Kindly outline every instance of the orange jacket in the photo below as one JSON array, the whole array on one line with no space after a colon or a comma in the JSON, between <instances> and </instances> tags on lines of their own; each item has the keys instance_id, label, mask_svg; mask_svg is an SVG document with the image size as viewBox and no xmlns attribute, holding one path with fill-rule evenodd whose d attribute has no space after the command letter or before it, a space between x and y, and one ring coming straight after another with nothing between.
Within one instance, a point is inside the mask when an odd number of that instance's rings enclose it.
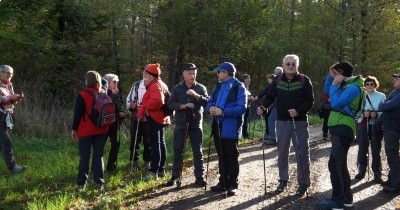
<instances>
[{"instance_id":1,"label":"orange jacket","mask_svg":"<svg viewBox=\"0 0 400 210\"><path fill-rule=\"evenodd\" d=\"M137 116L140 120L144 115L149 116L155 121L160 124L164 125L168 125L172 123L169 116L165 116L164 113L161 108L163 104L166 104L167 102L164 94L164 90L168 90L168 89L167 85L158 78L155 78L146 88L146 92L143 97L141 106L139 108L137 115Z\"/></svg>"}]
</instances>

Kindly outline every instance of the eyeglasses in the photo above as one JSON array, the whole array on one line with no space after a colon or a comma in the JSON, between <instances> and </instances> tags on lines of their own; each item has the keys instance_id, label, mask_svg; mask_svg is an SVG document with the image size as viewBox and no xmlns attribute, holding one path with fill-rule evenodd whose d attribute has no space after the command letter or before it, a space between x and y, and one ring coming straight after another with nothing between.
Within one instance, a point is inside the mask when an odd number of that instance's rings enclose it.
<instances>
[{"instance_id":1,"label":"eyeglasses","mask_svg":"<svg viewBox=\"0 0 400 210\"><path fill-rule=\"evenodd\" d=\"M363 85L365 86L374 86L376 85L372 82L368 82Z\"/></svg>"},{"instance_id":2,"label":"eyeglasses","mask_svg":"<svg viewBox=\"0 0 400 210\"><path fill-rule=\"evenodd\" d=\"M4 73L10 76L13 76L13 73L8 72L4 71L1 71L1 73Z\"/></svg>"},{"instance_id":3,"label":"eyeglasses","mask_svg":"<svg viewBox=\"0 0 400 210\"><path fill-rule=\"evenodd\" d=\"M224 73L228 73L226 72L228 71L221 70L217 71L218 74L222 72Z\"/></svg>"},{"instance_id":4,"label":"eyeglasses","mask_svg":"<svg viewBox=\"0 0 400 210\"><path fill-rule=\"evenodd\" d=\"M286 66L290 67L291 66L296 66L296 63L286 63Z\"/></svg>"}]
</instances>

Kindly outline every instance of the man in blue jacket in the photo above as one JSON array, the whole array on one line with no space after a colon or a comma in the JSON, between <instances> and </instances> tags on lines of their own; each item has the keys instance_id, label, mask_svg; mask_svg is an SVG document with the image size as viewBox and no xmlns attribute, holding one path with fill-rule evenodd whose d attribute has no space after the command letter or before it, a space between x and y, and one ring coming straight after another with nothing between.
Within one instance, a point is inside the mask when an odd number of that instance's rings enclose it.
<instances>
[{"instance_id":1,"label":"man in blue jacket","mask_svg":"<svg viewBox=\"0 0 400 210\"><path fill-rule=\"evenodd\" d=\"M243 118L247 105L247 97L245 93L245 86L235 78L236 68L231 62L224 62L217 67L216 70L219 82L217 84L213 89L210 99L207 104L206 110L213 117L212 124L212 132L218 156L219 171L220 175L218 184L212 187L211 190L215 192L223 192L227 191L227 196L232 196L236 194L236 190L238 187L239 163L238 158L239 154L238 147L238 140L242 131L243 122Z\"/></svg>"},{"instance_id":2,"label":"man in blue jacket","mask_svg":"<svg viewBox=\"0 0 400 210\"><path fill-rule=\"evenodd\" d=\"M382 189L386 192L400 192L400 160L399 151L400 129L400 74L394 74L394 90L379 107L379 111L382 111L382 121L384 137L385 145L385 150L390 171L389 172L388 181L386 182L387 186Z\"/></svg>"}]
</instances>

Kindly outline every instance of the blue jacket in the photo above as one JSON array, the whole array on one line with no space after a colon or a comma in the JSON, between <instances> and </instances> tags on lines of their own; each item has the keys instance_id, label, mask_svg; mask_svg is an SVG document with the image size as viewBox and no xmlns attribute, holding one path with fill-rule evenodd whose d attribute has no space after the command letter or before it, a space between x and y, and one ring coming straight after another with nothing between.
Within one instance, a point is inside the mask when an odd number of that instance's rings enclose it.
<instances>
[{"instance_id":1,"label":"blue jacket","mask_svg":"<svg viewBox=\"0 0 400 210\"><path fill-rule=\"evenodd\" d=\"M379 105L379 111L382 111L382 121L383 129L384 131L395 132L395 133L400 134L400 90L395 90L388 96L384 102Z\"/></svg>"},{"instance_id":2,"label":"blue jacket","mask_svg":"<svg viewBox=\"0 0 400 210\"><path fill-rule=\"evenodd\" d=\"M220 132L222 140L236 140L240 137L242 129L243 121L243 117L247 107L247 97L245 93L245 88L244 84L239 81L235 77L228 80L221 82L218 94L215 93L217 88L218 84L213 88L210 99L207 103L206 110L208 113L211 106L215 106L222 109L224 115L213 119L214 120L219 120L219 124L221 128ZM231 90L233 92L230 94Z\"/></svg>"}]
</instances>

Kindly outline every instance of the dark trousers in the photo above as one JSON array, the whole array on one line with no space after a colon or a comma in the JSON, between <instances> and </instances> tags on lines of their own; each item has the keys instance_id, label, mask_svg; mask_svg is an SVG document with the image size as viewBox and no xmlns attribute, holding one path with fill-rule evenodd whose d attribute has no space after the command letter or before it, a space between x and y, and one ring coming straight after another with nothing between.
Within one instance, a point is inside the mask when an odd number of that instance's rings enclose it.
<instances>
[{"instance_id":1,"label":"dark trousers","mask_svg":"<svg viewBox=\"0 0 400 210\"><path fill-rule=\"evenodd\" d=\"M139 127L137 127L137 118L132 118L131 125L131 132L130 157L130 161L132 160L133 152L134 147L135 149L135 155L134 160L137 161L139 160L140 153L140 144L142 141L143 145L143 159L146 163L147 162L151 161L151 151L150 142L149 140L147 122L145 121L140 121L139 123ZM135 142L136 134L137 136L136 145L134 146Z\"/></svg>"},{"instance_id":2,"label":"dark trousers","mask_svg":"<svg viewBox=\"0 0 400 210\"><path fill-rule=\"evenodd\" d=\"M97 184L104 184L103 160L104 145L106 141L107 135L105 134L99 134L101 135L96 135L79 139L79 153L80 157L79 162L77 183L79 186L83 186L85 184L88 177L89 169L89 162L91 154L91 149L93 148L92 162L92 166L94 181Z\"/></svg>"},{"instance_id":3,"label":"dark trousers","mask_svg":"<svg viewBox=\"0 0 400 210\"><path fill-rule=\"evenodd\" d=\"M213 122L213 134L215 147L217 151L218 156L219 174L220 174L219 181L218 185L225 185L225 189L237 189L238 187L239 163L238 159L239 155L238 146L238 139L220 139L220 133L218 130L218 126Z\"/></svg>"},{"instance_id":4,"label":"dark trousers","mask_svg":"<svg viewBox=\"0 0 400 210\"><path fill-rule=\"evenodd\" d=\"M357 167L359 173L365 173L367 168L368 162L368 158L367 158L369 147L370 139L371 141L372 165L372 169L375 177L380 179L381 175L381 158L380 153L381 151L383 134L380 122L375 125L368 125L364 122L357 124L357 135L359 146L357 161Z\"/></svg>"},{"instance_id":5,"label":"dark trousers","mask_svg":"<svg viewBox=\"0 0 400 210\"><path fill-rule=\"evenodd\" d=\"M399 146L400 134L388 131L384 131L385 150L390 171L389 174L389 179L391 183L391 186L396 187L400 187L400 165Z\"/></svg>"},{"instance_id":6,"label":"dark trousers","mask_svg":"<svg viewBox=\"0 0 400 210\"><path fill-rule=\"evenodd\" d=\"M149 132L149 138L151 147L151 151L152 157L151 166L149 171L155 173L161 172L161 173L165 172L166 155L166 146L164 132L164 125L158 123L154 121L151 117L147 117L147 125Z\"/></svg>"},{"instance_id":7,"label":"dark trousers","mask_svg":"<svg viewBox=\"0 0 400 210\"><path fill-rule=\"evenodd\" d=\"M327 137L328 133L328 121L330 113L331 112L326 110L324 111L323 120L323 124L322 129L324 138L325 137Z\"/></svg>"},{"instance_id":8,"label":"dark trousers","mask_svg":"<svg viewBox=\"0 0 400 210\"><path fill-rule=\"evenodd\" d=\"M117 165L118 151L120 146L120 142L118 140L118 126L119 126L118 122L116 122L109 126L109 130L107 134L107 135L109 138L111 143L111 147L109 153L106 169L108 170L112 170L116 169Z\"/></svg>"},{"instance_id":9,"label":"dark trousers","mask_svg":"<svg viewBox=\"0 0 400 210\"><path fill-rule=\"evenodd\" d=\"M340 136L335 134L331 134L331 139L332 145L330 157L328 165L329 168L332 187L332 199L339 207L343 207L344 203L353 202L353 196L351 190L351 181L347 165L347 159L348 151L353 140L353 137Z\"/></svg>"},{"instance_id":10,"label":"dark trousers","mask_svg":"<svg viewBox=\"0 0 400 210\"><path fill-rule=\"evenodd\" d=\"M248 130L249 124L248 120L249 118L250 108L247 108L245 112L243 125L242 132L242 137L246 138L249 137L249 133Z\"/></svg>"},{"instance_id":11,"label":"dark trousers","mask_svg":"<svg viewBox=\"0 0 400 210\"><path fill-rule=\"evenodd\" d=\"M13 169L16 163L15 158L12 151L12 144L10 136L8 132L8 128L6 127L4 122L0 123L0 144L2 155L8 169L11 170ZM0 114L0 116L2 115L4 114Z\"/></svg>"},{"instance_id":12,"label":"dark trousers","mask_svg":"<svg viewBox=\"0 0 400 210\"><path fill-rule=\"evenodd\" d=\"M193 154L194 166L194 173L196 178L202 178L204 170L203 167L202 139L203 135L201 128L189 128L187 132L185 129L174 128L174 140L173 144L174 152L173 166L172 177L179 177L181 174L184 152L184 147L186 146L187 138L190 138L191 145Z\"/></svg>"}]
</instances>

